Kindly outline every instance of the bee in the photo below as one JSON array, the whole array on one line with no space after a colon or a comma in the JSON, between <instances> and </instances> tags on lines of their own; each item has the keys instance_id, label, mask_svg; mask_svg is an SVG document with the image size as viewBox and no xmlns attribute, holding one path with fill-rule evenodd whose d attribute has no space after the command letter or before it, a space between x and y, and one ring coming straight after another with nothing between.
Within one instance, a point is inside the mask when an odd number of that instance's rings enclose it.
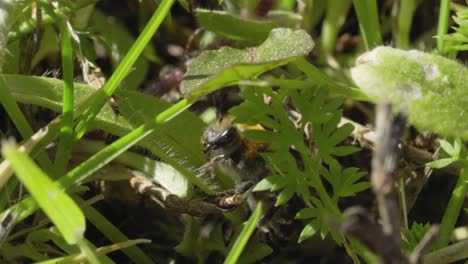
<instances>
[{"instance_id":1,"label":"bee","mask_svg":"<svg viewBox=\"0 0 468 264\"><path fill-rule=\"evenodd\" d=\"M224 210L231 210L235 208L245 201L253 212L256 207L258 202L261 201L263 205L263 209L262 216L258 222L257 226L261 232L267 236L268 240L277 245L281 241L289 240L288 236L292 233L296 240L298 236L297 232L283 231L284 227L291 225L284 219L292 219L297 211L291 210L290 206L275 207L276 194L272 192L263 192L249 193L249 190L260 180L268 176L272 172L268 170L266 162L262 154L270 151L270 144L266 142L260 142L244 136L243 132L247 130L261 130L265 129L261 125L249 126L233 123L235 116L227 115L216 121L207 127L202 137L203 151L209 161L207 166L218 167L220 170L233 178L235 185L235 190L229 190L219 194L204 201L211 203Z\"/></svg>"},{"instance_id":2,"label":"bee","mask_svg":"<svg viewBox=\"0 0 468 264\"><path fill-rule=\"evenodd\" d=\"M244 136L242 132L248 129L262 129L260 125L256 126L249 126L233 124L234 116L228 115L216 121L206 129L202 137L203 151L206 157L209 161L208 164L212 167L218 166L224 172L229 175L233 179L236 186L244 182L255 182L264 177L267 172L265 161L261 154L268 150L269 144L251 139Z\"/></svg>"}]
</instances>

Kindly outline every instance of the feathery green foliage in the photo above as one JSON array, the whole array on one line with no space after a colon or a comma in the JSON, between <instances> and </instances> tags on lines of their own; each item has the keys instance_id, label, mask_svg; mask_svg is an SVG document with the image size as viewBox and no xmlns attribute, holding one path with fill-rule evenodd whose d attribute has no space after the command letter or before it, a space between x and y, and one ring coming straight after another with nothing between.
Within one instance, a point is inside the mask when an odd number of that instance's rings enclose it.
<instances>
[{"instance_id":1,"label":"feathery green foliage","mask_svg":"<svg viewBox=\"0 0 468 264\"><path fill-rule=\"evenodd\" d=\"M350 196L368 188L369 184L365 182L357 182L366 174L355 168L342 168L336 158L349 155L360 149L352 146L341 146L342 141L347 138L353 129L353 125L347 124L338 127L342 115L339 108L342 102L342 98L335 98L327 102L328 90L324 87L303 90L299 90L283 87L277 92L268 88L245 89L243 93L244 102L230 110L236 117L236 122L251 124L262 124L267 130L258 130L246 131L245 135L257 140L271 143L272 152L264 154L272 174L263 180L255 187L254 191L261 191L270 190L279 192L276 202L276 206L281 206L290 200L295 193L309 206L298 213L297 219L308 219L309 223L304 229L300 238L300 242L319 232L324 238L329 231L327 217L335 218L341 216L337 204L339 198ZM284 101L290 100L302 117L301 123L296 128L284 109ZM324 186L324 179L334 188L332 194L328 193ZM338 243L342 241L337 232L332 235ZM264 95L268 96L271 100L270 104L265 104ZM314 189L315 194L310 191Z\"/></svg>"}]
</instances>

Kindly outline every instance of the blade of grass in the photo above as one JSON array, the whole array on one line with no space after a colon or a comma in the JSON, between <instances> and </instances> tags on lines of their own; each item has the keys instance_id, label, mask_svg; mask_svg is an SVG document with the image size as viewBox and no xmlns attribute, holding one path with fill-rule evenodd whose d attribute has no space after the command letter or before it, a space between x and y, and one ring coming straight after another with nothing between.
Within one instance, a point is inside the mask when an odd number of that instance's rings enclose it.
<instances>
[{"instance_id":1,"label":"blade of grass","mask_svg":"<svg viewBox=\"0 0 468 264\"><path fill-rule=\"evenodd\" d=\"M95 251L96 255L101 256L105 254L111 253L117 249L125 249L126 247L130 247L137 244L148 243L149 243L149 240L143 239L134 239L136 240L131 240L120 243L118 243L111 245L98 248ZM77 254L69 256L63 257L62 257L39 262L36 264L46 264L67 263L82 263L85 258L84 258L83 254ZM154 262L149 262L152 263Z\"/></svg>"},{"instance_id":2,"label":"blade of grass","mask_svg":"<svg viewBox=\"0 0 468 264\"><path fill-rule=\"evenodd\" d=\"M60 24L61 40L61 45L62 67L64 85L63 96L63 103L62 112L63 116L62 121L62 126L60 132L59 141L54 165L55 167L54 171L61 175L65 170L68 163L72 147L73 136L74 94L73 52L71 31L73 30L67 20L63 20Z\"/></svg>"},{"instance_id":3,"label":"blade of grass","mask_svg":"<svg viewBox=\"0 0 468 264\"><path fill-rule=\"evenodd\" d=\"M443 36L448 33L448 28L450 12L450 5L451 1L449 0L441 0L440 3L439 16L438 20L437 35L438 36L437 41L437 50L438 50L440 54L445 54L444 47L444 40L442 36Z\"/></svg>"},{"instance_id":4,"label":"blade of grass","mask_svg":"<svg viewBox=\"0 0 468 264\"><path fill-rule=\"evenodd\" d=\"M100 262L97 257L94 251L91 247L87 242L86 240L82 239L78 241L78 245L81 250L82 254L89 264L100 264Z\"/></svg>"},{"instance_id":5,"label":"blade of grass","mask_svg":"<svg viewBox=\"0 0 468 264\"><path fill-rule=\"evenodd\" d=\"M131 241L128 237L124 234L114 225L108 220L98 211L94 207L90 206L86 206L82 209L85 214L87 219L110 241L115 244L119 243L123 243ZM126 254L132 261L134 263L143 263L141 264L149 263L147 264L153 263L150 257L145 254L141 249L134 245L122 249L122 252ZM77 197L76 198L78 202L82 203L84 202L81 198Z\"/></svg>"},{"instance_id":6,"label":"blade of grass","mask_svg":"<svg viewBox=\"0 0 468 264\"><path fill-rule=\"evenodd\" d=\"M256 209L252 214L249 219L245 224L241 232L234 243L224 262L226 264L234 264L236 263L248 241L253 233L260 218L262 210L262 206L261 202L259 202Z\"/></svg>"},{"instance_id":7,"label":"blade of grass","mask_svg":"<svg viewBox=\"0 0 468 264\"><path fill-rule=\"evenodd\" d=\"M14 99L5 83L5 82L2 76L0 79L0 101L21 135L25 139L30 138L34 133L26 118L22 112ZM52 168L52 164L50 160L45 153L41 153L37 156L37 160L43 169L44 168L46 170Z\"/></svg>"},{"instance_id":8,"label":"blade of grass","mask_svg":"<svg viewBox=\"0 0 468 264\"><path fill-rule=\"evenodd\" d=\"M439 239L435 246L435 249L440 249L447 246L450 241L451 235L456 223L463 206L465 200L465 196L468 190L468 162L465 162L461 171L456 185L443 216L440 226Z\"/></svg>"},{"instance_id":9,"label":"blade of grass","mask_svg":"<svg viewBox=\"0 0 468 264\"><path fill-rule=\"evenodd\" d=\"M382 45L382 42L378 12L376 0L353 0L354 8L358 17L359 23L360 32L365 44L366 50L369 50L376 46Z\"/></svg>"},{"instance_id":10,"label":"blade of grass","mask_svg":"<svg viewBox=\"0 0 468 264\"><path fill-rule=\"evenodd\" d=\"M18 148L20 152L22 152L26 154L29 154L38 143L45 137L47 133L47 129L42 129L37 132L37 133L33 135L22 145ZM13 173L13 169L12 171L11 165L8 161L4 160L4 161L0 163L0 191L4 185L10 178Z\"/></svg>"},{"instance_id":11,"label":"blade of grass","mask_svg":"<svg viewBox=\"0 0 468 264\"><path fill-rule=\"evenodd\" d=\"M413 17L415 11L419 1L417 0L407 0L405 1L399 1L400 5L397 17L397 25L396 42L398 47L405 49L409 47L410 43L410 34Z\"/></svg>"},{"instance_id":12,"label":"blade of grass","mask_svg":"<svg viewBox=\"0 0 468 264\"><path fill-rule=\"evenodd\" d=\"M69 188L85 179L101 168L131 147L153 132L158 125L168 121L192 105L185 99L184 99L158 115L152 120L142 125L97 153L89 159L73 169L57 181L56 182L61 188L65 189ZM11 210L19 210L21 214L17 221L20 221L33 213L37 210L37 203L32 198L26 198L9 209ZM199 179L195 177L194 179L189 179L192 183L208 194L213 194L213 191ZM5 212L0 215L0 218L4 216Z\"/></svg>"},{"instance_id":13,"label":"blade of grass","mask_svg":"<svg viewBox=\"0 0 468 264\"><path fill-rule=\"evenodd\" d=\"M345 21L346 15L350 8L351 0L327 0L327 7L326 16L323 22L322 29L321 43L323 50L329 54L333 53L335 51L336 41L340 28L344 21Z\"/></svg>"},{"instance_id":14,"label":"blade of grass","mask_svg":"<svg viewBox=\"0 0 468 264\"><path fill-rule=\"evenodd\" d=\"M11 164L17 176L22 183L28 190L43 210L60 231L67 243L74 244L83 239L83 235L85 230L85 219L83 214L77 204L55 184L50 179L26 154L19 151L14 142L2 141L2 154Z\"/></svg>"},{"instance_id":15,"label":"blade of grass","mask_svg":"<svg viewBox=\"0 0 468 264\"><path fill-rule=\"evenodd\" d=\"M77 183L85 179L108 163L150 134L155 130L157 126L168 121L184 110L191 106L187 99L183 99L165 111L159 114L152 120L138 127L126 135L105 148L97 153L89 159L76 167L59 180L59 182L64 188L68 188ZM196 177L192 182L204 191L211 194L213 192Z\"/></svg>"},{"instance_id":16,"label":"blade of grass","mask_svg":"<svg viewBox=\"0 0 468 264\"><path fill-rule=\"evenodd\" d=\"M309 83L308 87L304 84L300 84L298 80L274 80L279 84L287 84L288 82L295 83L298 87L311 88L316 87L325 86L329 88L332 94L339 94L347 96L349 98L356 100L369 101L369 98L363 93L361 89L349 87L338 83L330 79L325 75L318 69L304 58L300 58L295 61L295 63L300 70L304 72L311 81L305 83Z\"/></svg>"},{"instance_id":17,"label":"blade of grass","mask_svg":"<svg viewBox=\"0 0 468 264\"><path fill-rule=\"evenodd\" d=\"M104 92L99 93L93 104L84 114L75 128L76 135L75 136L75 140L79 140L84 134L93 120L124 78L129 72L132 66L140 55L166 16L169 12L174 0L164 0L160 5L144 29L131 48L103 88L101 90Z\"/></svg>"}]
</instances>

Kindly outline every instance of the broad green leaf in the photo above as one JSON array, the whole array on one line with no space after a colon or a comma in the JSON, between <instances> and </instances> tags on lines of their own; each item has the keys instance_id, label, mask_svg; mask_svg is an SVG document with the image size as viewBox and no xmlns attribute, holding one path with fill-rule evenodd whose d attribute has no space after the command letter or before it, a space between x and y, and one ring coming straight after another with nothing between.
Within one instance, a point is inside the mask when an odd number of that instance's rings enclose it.
<instances>
[{"instance_id":1,"label":"broad green leaf","mask_svg":"<svg viewBox=\"0 0 468 264\"><path fill-rule=\"evenodd\" d=\"M28 190L42 209L56 226L68 244L75 244L82 240L85 229L85 218L81 210L75 202L57 185L24 153L20 152L14 143L4 141L2 144L2 154L11 164L17 176L22 183Z\"/></svg>"},{"instance_id":2,"label":"broad green leaf","mask_svg":"<svg viewBox=\"0 0 468 264\"><path fill-rule=\"evenodd\" d=\"M292 11L280 10L270 10L267 15L267 18L272 21L276 23L278 26L292 28L299 28L301 23L302 23L303 17L299 14Z\"/></svg>"},{"instance_id":3,"label":"broad green leaf","mask_svg":"<svg viewBox=\"0 0 468 264\"><path fill-rule=\"evenodd\" d=\"M184 96L189 96L194 99L214 91L220 88L237 84L239 80L246 80L257 76L262 73L274 68L288 63L296 59L301 56L307 55L312 49L314 43L309 35L304 30L295 30L284 28L277 28L272 30L264 43L257 47L248 48L241 50L228 47L224 47L218 50L205 52L195 59L188 68L180 87L180 89Z\"/></svg>"},{"instance_id":4,"label":"broad green leaf","mask_svg":"<svg viewBox=\"0 0 468 264\"><path fill-rule=\"evenodd\" d=\"M199 23L206 29L227 38L237 40L246 40L255 43L260 43L268 37L269 32L277 26L276 22L253 20L239 17L224 11L213 10L197 9L195 12Z\"/></svg>"},{"instance_id":5,"label":"broad green leaf","mask_svg":"<svg viewBox=\"0 0 468 264\"><path fill-rule=\"evenodd\" d=\"M139 146L146 148L182 173L188 178L191 183L197 185L203 189L207 188L206 184L197 177L194 171L204 163L200 142L200 137L204 128L205 124L190 112L184 112L169 122L162 124L155 132L139 143ZM143 123L169 107L169 104L159 99L136 92L123 90L119 90L116 94L121 116L117 116L109 105L105 105L93 123L93 128L103 130L113 135L122 136L128 133ZM14 75L1 75L16 100L20 102L45 107L57 112L61 111L63 81L51 78ZM94 88L83 84L75 83L75 105L90 103L90 97L95 92Z\"/></svg>"},{"instance_id":6,"label":"broad green leaf","mask_svg":"<svg viewBox=\"0 0 468 264\"><path fill-rule=\"evenodd\" d=\"M379 47L362 55L357 59L355 67L350 71L354 81L374 102L389 101L401 109L407 109L409 121L419 129L433 131L443 136L460 137L468 140L468 116L466 110L468 103L468 71L466 67L452 60L439 56L415 50L405 51L388 47Z\"/></svg>"}]
</instances>

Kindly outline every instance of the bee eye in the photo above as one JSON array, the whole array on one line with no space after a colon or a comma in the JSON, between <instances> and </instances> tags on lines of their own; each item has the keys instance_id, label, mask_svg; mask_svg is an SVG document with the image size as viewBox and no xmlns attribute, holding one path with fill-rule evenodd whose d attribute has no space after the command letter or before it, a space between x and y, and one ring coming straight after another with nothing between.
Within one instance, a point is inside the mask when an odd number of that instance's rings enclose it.
<instances>
[{"instance_id":1,"label":"bee eye","mask_svg":"<svg viewBox=\"0 0 468 264\"><path fill-rule=\"evenodd\" d=\"M236 140L237 136L237 133L236 128L232 127L222 133L216 140L215 144L217 147L221 147L226 145Z\"/></svg>"}]
</instances>

